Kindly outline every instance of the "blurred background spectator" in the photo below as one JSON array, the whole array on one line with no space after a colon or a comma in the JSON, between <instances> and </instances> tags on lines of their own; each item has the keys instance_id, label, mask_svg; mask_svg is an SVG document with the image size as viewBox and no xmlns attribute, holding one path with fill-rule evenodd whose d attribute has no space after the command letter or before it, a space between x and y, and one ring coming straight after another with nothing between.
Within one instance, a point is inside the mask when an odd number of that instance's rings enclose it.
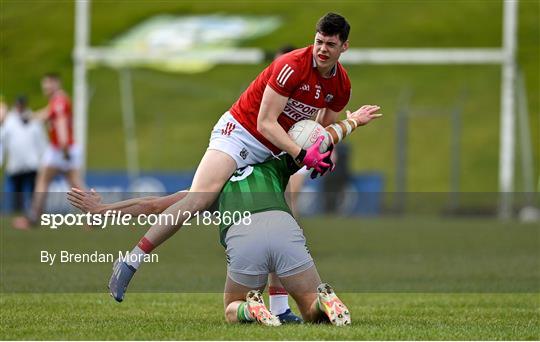
<instances>
[{"instance_id":1,"label":"blurred background spectator","mask_svg":"<svg viewBox=\"0 0 540 342\"><path fill-rule=\"evenodd\" d=\"M24 211L24 193L33 193L34 189L37 171L46 144L46 140L41 122L32 117L32 112L28 107L28 102L26 96L19 96L16 100L13 108L7 113L0 130L1 149L6 153L6 164L5 169L11 188L13 195L13 200L14 210L20 212Z\"/></svg>"}]
</instances>

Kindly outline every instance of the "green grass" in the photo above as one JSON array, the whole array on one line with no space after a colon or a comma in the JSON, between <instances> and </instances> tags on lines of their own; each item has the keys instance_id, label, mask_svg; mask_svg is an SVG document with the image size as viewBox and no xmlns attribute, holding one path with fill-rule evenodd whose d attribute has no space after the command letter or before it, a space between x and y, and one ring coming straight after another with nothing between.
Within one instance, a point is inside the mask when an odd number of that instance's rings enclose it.
<instances>
[{"instance_id":1,"label":"green grass","mask_svg":"<svg viewBox=\"0 0 540 342\"><path fill-rule=\"evenodd\" d=\"M111 271L110 263L60 264L49 266L40 262L40 250L56 253L62 250L78 253L97 251L105 253L131 249L145 229L122 227L91 231L65 227L54 230L43 228L29 233L10 229L9 217L0 219L1 339L163 339L274 340L283 339L314 340L320 339L343 340L355 339L412 340L532 340L540 338L540 229L537 225L478 219L444 219L432 217L409 217L376 219L322 218L301 220L309 246L322 278L334 286L353 313L353 326L345 329L310 325L270 329L249 325L229 326L224 322L221 292L225 276L225 260L215 227L186 227L157 250L159 262L142 266L133 280L124 302L117 305L106 293L105 285Z\"/></svg>"},{"instance_id":2,"label":"green grass","mask_svg":"<svg viewBox=\"0 0 540 342\"><path fill-rule=\"evenodd\" d=\"M342 291L349 292L482 292L523 293L538 291L540 282L540 228L532 224L504 223L493 220L463 219L413 218L361 220L330 217L302 220L311 253L316 260L321 275ZM1 235L2 247L1 258L1 290L7 292L101 292L110 271L110 263L56 263L52 266L40 262L40 253L44 250L54 254L64 250L74 253L90 253L95 251L117 255L119 251L131 250L146 230L128 227L107 228L90 232L84 231L79 227L46 229L30 232L21 232L9 228L9 221L3 220ZM218 242L217 228L192 226L185 228L157 250L160 261L143 268L131 285L131 290L137 292L221 292L225 269L224 250Z\"/></svg>"},{"instance_id":3,"label":"green grass","mask_svg":"<svg viewBox=\"0 0 540 342\"><path fill-rule=\"evenodd\" d=\"M117 304L105 294L17 294L3 295L0 301L2 306L0 338L4 340L18 339L49 340L286 340L523 340L536 340L540 338L539 317L539 298L537 294L424 294L382 293L342 294L342 298L351 310L353 322L351 327L339 328L327 325L284 326L275 328L269 328L253 325L229 325L225 323L222 312L222 297L218 294L156 294L130 294L125 302Z\"/></svg>"},{"instance_id":4,"label":"green grass","mask_svg":"<svg viewBox=\"0 0 540 342\"><path fill-rule=\"evenodd\" d=\"M383 107L386 117L349 140L354 146L352 160L354 171L381 170L386 177L386 190L394 190L395 162L395 120L400 94L407 89L412 90L409 152L408 191L449 191L450 118L443 115L420 116L421 113L444 114L452 110L459 94L465 89L468 93L462 115L463 124L461 141L462 157L460 166L462 191L493 191L498 188L499 110L500 68L495 66L348 66L354 89L349 107L354 108L365 103L377 103ZM391 2L371 1L301 2L260 1L256 3L241 1L230 2L220 1L137 1L116 3L96 1L92 5L92 45L103 45L143 19L159 13L188 14L215 13L278 15L284 19L284 25L271 35L244 42L243 46L253 46L273 50L288 42L303 47L311 42L314 23L325 11L343 12L352 24L351 47L495 47L501 45L502 1L423 1ZM133 70L139 156L144 170L167 170L190 169L196 166L206 146L210 127L265 65L239 66L217 66L206 73L191 75L166 74L149 70ZM18 93L26 91L35 107L46 103L39 92L39 76L46 71L59 70L65 76L67 89L71 89L71 53L73 38L73 6L71 2L50 1L44 2L3 0L0 5L0 48L2 52L0 90L10 99ZM90 106L88 167L92 169L125 169L125 163L117 74L113 70L101 68L89 73L92 96ZM533 142L539 139L540 85L540 14L538 1L520 1L518 47L519 63L526 77L532 135ZM536 170L539 153L538 144L533 143ZM518 164L516 185L519 191L521 171Z\"/></svg>"}]
</instances>

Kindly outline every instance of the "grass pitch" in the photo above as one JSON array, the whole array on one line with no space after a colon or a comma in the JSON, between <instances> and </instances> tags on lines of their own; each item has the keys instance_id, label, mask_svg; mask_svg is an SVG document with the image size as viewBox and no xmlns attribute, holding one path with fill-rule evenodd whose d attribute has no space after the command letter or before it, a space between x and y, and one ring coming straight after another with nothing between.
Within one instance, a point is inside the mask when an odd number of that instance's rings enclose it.
<instances>
[{"instance_id":1,"label":"grass pitch","mask_svg":"<svg viewBox=\"0 0 540 342\"><path fill-rule=\"evenodd\" d=\"M273 328L258 326L254 324L230 325L225 323L222 312L221 296L217 294L128 294L125 302L118 304L105 294L12 294L2 296L1 327L0 339L67 340L168 340L282 340L458 340L536 340L540 339L539 316L539 294L455 294L381 293L341 294L342 298L351 310L353 323L350 327L338 328L328 325L285 326Z\"/></svg>"},{"instance_id":2,"label":"grass pitch","mask_svg":"<svg viewBox=\"0 0 540 342\"><path fill-rule=\"evenodd\" d=\"M225 270L223 249L217 242L217 231L211 227L184 229L159 249L160 263L143 265L133 280L124 302L119 304L110 298L105 289L111 270L111 264L66 264L51 266L39 262L39 251L45 249L53 252L65 249L73 251L117 251L131 248L145 230L120 227L88 232L75 228L44 229L28 232L12 230L6 217L0 220L1 262L0 339L139 340L172 339L222 340L361 340L540 340L540 226L490 220L420 218L368 219L322 218L302 220L309 246L323 280L331 283L352 312L353 325L345 328L311 325L266 328L255 325L226 325L223 315L222 294Z\"/></svg>"}]
</instances>

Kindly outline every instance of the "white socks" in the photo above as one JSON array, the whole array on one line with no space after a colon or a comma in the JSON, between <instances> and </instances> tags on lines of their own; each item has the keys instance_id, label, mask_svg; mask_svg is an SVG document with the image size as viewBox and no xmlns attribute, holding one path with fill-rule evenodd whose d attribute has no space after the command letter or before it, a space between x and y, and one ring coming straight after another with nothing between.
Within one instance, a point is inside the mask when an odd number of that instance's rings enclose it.
<instances>
[{"instance_id":1,"label":"white socks","mask_svg":"<svg viewBox=\"0 0 540 342\"><path fill-rule=\"evenodd\" d=\"M127 261L126 263L136 269L138 269L144 256L147 254L142 249L137 246L136 245L132 251L131 251Z\"/></svg>"},{"instance_id":2,"label":"white socks","mask_svg":"<svg viewBox=\"0 0 540 342\"><path fill-rule=\"evenodd\" d=\"M273 315L278 315L282 314L288 310L289 308L288 300L288 296L286 293L285 295L281 294L270 294L269 297L269 302L270 308L269 308Z\"/></svg>"}]
</instances>

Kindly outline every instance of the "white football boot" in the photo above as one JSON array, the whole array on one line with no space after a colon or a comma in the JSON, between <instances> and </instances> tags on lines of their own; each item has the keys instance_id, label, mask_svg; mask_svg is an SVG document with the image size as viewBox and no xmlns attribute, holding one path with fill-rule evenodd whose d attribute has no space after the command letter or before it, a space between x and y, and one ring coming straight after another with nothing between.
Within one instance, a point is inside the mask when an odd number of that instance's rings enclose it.
<instances>
[{"instance_id":1,"label":"white football boot","mask_svg":"<svg viewBox=\"0 0 540 342\"><path fill-rule=\"evenodd\" d=\"M323 283L318 286L318 297L319 307L321 311L323 311L333 325L338 326L343 326L351 324L351 320L350 313L348 309L337 296L329 284Z\"/></svg>"},{"instance_id":2,"label":"white football boot","mask_svg":"<svg viewBox=\"0 0 540 342\"><path fill-rule=\"evenodd\" d=\"M252 317L259 323L263 325L270 326L280 326L281 324L280 320L267 309L265 305L263 300L262 295L258 290L252 290L247 293L246 299L248 310Z\"/></svg>"}]
</instances>

